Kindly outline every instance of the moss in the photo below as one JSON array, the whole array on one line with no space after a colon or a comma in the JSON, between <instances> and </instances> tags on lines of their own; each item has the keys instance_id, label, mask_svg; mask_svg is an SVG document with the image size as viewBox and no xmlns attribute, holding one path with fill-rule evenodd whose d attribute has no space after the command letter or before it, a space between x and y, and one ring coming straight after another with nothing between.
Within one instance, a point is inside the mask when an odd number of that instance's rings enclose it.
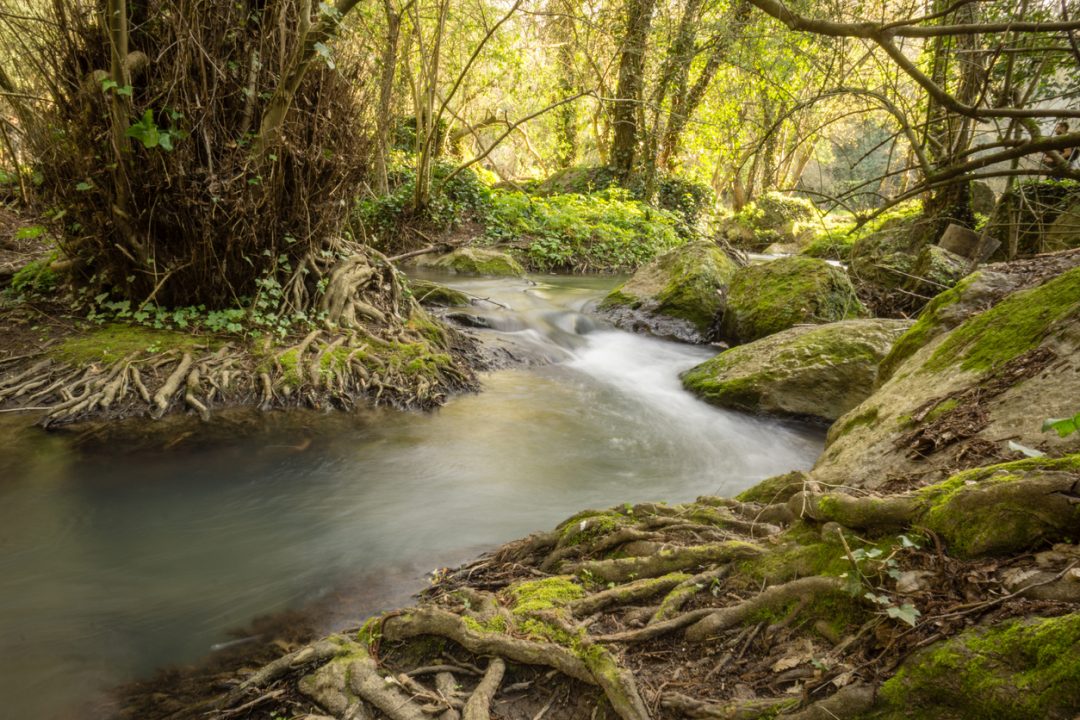
<instances>
[{"instance_id":1,"label":"moss","mask_svg":"<svg viewBox=\"0 0 1080 720\"><path fill-rule=\"evenodd\" d=\"M527 615L543 611L562 608L574 600L584 597L586 591L571 578L557 576L534 581L521 582L511 586L505 592L511 602L511 612L516 616Z\"/></svg>"},{"instance_id":2,"label":"moss","mask_svg":"<svg viewBox=\"0 0 1080 720\"><path fill-rule=\"evenodd\" d=\"M738 500L744 502L757 502L768 504L785 502L792 496L803 489L804 484L809 477L801 471L796 471L765 479L737 496Z\"/></svg>"},{"instance_id":3,"label":"moss","mask_svg":"<svg viewBox=\"0 0 1080 720\"><path fill-rule=\"evenodd\" d=\"M557 530L560 534L560 544L566 546L578 545L614 531L627 522L626 516L616 511L603 511L587 510L573 516L559 525Z\"/></svg>"},{"instance_id":4,"label":"moss","mask_svg":"<svg viewBox=\"0 0 1080 720\"><path fill-rule=\"evenodd\" d=\"M897 340L888 354L881 362L878 369L878 385L882 384L892 376L900 365L942 332L942 314L945 309L958 303L964 296L966 292L979 277L979 273L973 273L948 290L939 294L925 306L915 324Z\"/></svg>"},{"instance_id":5,"label":"moss","mask_svg":"<svg viewBox=\"0 0 1080 720\"><path fill-rule=\"evenodd\" d=\"M828 440L830 444L843 437L859 427L870 426L874 424L878 421L880 414L880 409L876 406L868 409L846 420L838 426L834 428L830 428Z\"/></svg>"},{"instance_id":6,"label":"moss","mask_svg":"<svg viewBox=\"0 0 1080 720\"><path fill-rule=\"evenodd\" d=\"M924 365L924 369L933 372L941 371L958 363L966 371L981 372L1011 360L1036 347L1052 332L1058 321L1074 317L1080 310L1080 268L1075 268L1035 288L1012 294L990 309L966 321L952 332Z\"/></svg>"},{"instance_id":7,"label":"moss","mask_svg":"<svg viewBox=\"0 0 1080 720\"><path fill-rule=\"evenodd\" d=\"M883 718L921 717L920 710L929 712L926 717L950 717L955 710L959 716L973 720L1028 720L1032 718L1070 718L1080 704L1080 614L1074 613L1062 617L1014 620L988 628L977 628L915 654L880 688L879 699L883 711L875 716Z\"/></svg>"},{"instance_id":8,"label":"moss","mask_svg":"<svg viewBox=\"0 0 1080 720\"><path fill-rule=\"evenodd\" d=\"M1014 503L1009 501L1010 494L996 496L993 503L979 503L977 495L968 495L982 488L1024 480L1030 473L1063 471L1080 474L1080 453L1056 459L1034 458L960 472L945 481L922 489L917 496L926 505L921 522L942 536L949 545L950 552L961 557L1003 553L1016 551L1060 538L1062 527L1052 517L1028 505L1019 489ZM1075 519L1080 522L1080 508Z\"/></svg>"},{"instance_id":9,"label":"moss","mask_svg":"<svg viewBox=\"0 0 1080 720\"><path fill-rule=\"evenodd\" d=\"M954 398L949 398L937 404L925 417L925 422L929 423L934 421L951 412L957 408L959 404L958 400Z\"/></svg>"},{"instance_id":10,"label":"moss","mask_svg":"<svg viewBox=\"0 0 1080 720\"><path fill-rule=\"evenodd\" d=\"M437 283L421 280L411 280L408 285L417 301L425 305L446 307L463 306L469 304L469 298L461 292Z\"/></svg>"},{"instance_id":11,"label":"moss","mask_svg":"<svg viewBox=\"0 0 1080 720\"><path fill-rule=\"evenodd\" d=\"M682 381L684 388L711 404L753 412L759 408L764 394L764 387L773 377L767 373L757 373L721 380L716 377L727 362L715 359L695 367L683 374Z\"/></svg>"},{"instance_id":12,"label":"moss","mask_svg":"<svg viewBox=\"0 0 1080 720\"><path fill-rule=\"evenodd\" d=\"M862 316L865 312L844 270L813 258L794 256L740 269L734 276L730 285L721 327L722 335L732 342L748 342L803 323L824 323Z\"/></svg>"},{"instance_id":13,"label":"moss","mask_svg":"<svg viewBox=\"0 0 1080 720\"><path fill-rule=\"evenodd\" d=\"M97 362L113 363L131 355L153 354L170 350L177 350L194 354L215 348L217 344L215 340L178 332L152 329L134 325L111 324L66 338L49 352L56 359L78 365L85 365Z\"/></svg>"}]
</instances>

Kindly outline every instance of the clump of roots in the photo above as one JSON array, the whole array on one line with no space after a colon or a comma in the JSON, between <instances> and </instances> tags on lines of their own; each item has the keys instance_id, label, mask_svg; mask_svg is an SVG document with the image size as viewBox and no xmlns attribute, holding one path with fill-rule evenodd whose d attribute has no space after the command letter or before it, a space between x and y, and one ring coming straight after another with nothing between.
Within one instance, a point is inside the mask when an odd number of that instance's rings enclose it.
<instances>
[{"instance_id":1,"label":"clump of roots","mask_svg":"<svg viewBox=\"0 0 1080 720\"><path fill-rule=\"evenodd\" d=\"M883 498L824 492L811 484L787 500L772 505L709 497L685 505L645 504L577 514L552 531L533 535L457 570L438 573L418 606L371 619L360 629L295 650L237 684L174 716L253 717L272 708L283 714L403 720L474 718L799 718L859 717L883 709L879 688L915 650L961 634L975 620L991 623L1022 615L1060 616L1080 610L1080 593L1066 591L1080 560L1077 546L1064 544L1035 556L955 558L948 553L948 542L930 530L915 526L933 502L981 490L981 482L945 484L928 493ZM1060 464L1018 481L1064 488L1080 474Z\"/></svg>"},{"instance_id":2,"label":"clump of roots","mask_svg":"<svg viewBox=\"0 0 1080 720\"><path fill-rule=\"evenodd\" d=\"M409 294L393 266L373 250L354 245L351 253L331 264L323 258L307 257L286 286L286 301L296 307L321 306L321 319L303 336L284 340L200 337L173 333L165 334L174 347L159 347L161 335L132 326L132 333L147 332L144 343L135 342L122 357L65 353L65 342L36 354L0 360L0 403L5 411L40 411L46 427L95 417L114 418L148 414L154 418L182 409L207 418L215 407L253 405L264 409L298 407L349 409L361 401L427 409L443 402L449 393L475 387L475 379L464 357L466 341L428 316ZM93 329L86 338L73 337L82 347L93 342ZM311 295L312 284L323 289Z\"/></svg>"}]
</instances>

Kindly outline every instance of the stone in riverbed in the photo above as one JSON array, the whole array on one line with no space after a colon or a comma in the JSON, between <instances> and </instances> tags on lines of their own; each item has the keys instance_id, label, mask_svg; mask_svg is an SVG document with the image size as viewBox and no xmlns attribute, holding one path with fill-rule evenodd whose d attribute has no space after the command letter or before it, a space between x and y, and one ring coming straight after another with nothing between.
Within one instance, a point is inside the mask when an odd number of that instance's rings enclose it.
<instances>
[{"instance_id":1,"label":"stone in riverbed","mask_svg":"<svg viewBox=\"0 0 1080 720\"><path fill-rule=\"evenodd\" d=\"M446 254L432 258L422 257L417 265L448 271L456 274L480 276L503 276L522 277L526 272L519 262L509 255L499 251L477 248L467 247L458 249Z\"/></svg>"},{"instance_id":2,"label":"stone in riverbed","mask_svg":"<svg viewBox=\"0 0 1080 720\"><path fill-rule=\"evenodd\" d=\"M409 286L414 296L421 304L429 306L448 307L466 306L470 304L469 298L463 293L441 284L424 280L415 280L409 280Z\"/></svg>"},{"instance_id":3,"label":"stone in riverbed","mask_svg":"<svg viewBox=\"0 0 1080 720\"><path fill-rule=\"evenodd\" d=\"M729 350L685 373L682 379L686 388L712 404L750 412L811 417L832 421L865 400L874 389L878 364L898 337L912 324L908 321L876 319L843 321L819 326L799 326Z\"/></svg>"},{"instance_id":4,"label":"stone in riverbed","mask_svg":"<svg viewBox=\"0 0 1080 720\"><path fill-rule=\"evenodd\" d=\"M642 331L687 342L706 342L723 301L721 293L736 271L738 266L714 243L700 240L670 251L642 268L628 281L605 297L598 308L617 326L630 331Z\"/></svg>"},{"instance_id":5,"label":"stone in riverbed","mask_svg":"<svg viewBox=\"0 0 1080 720\"><path fill-rule=\"evenodd\" d=\"M859 317L865 312L845 271L822 260L801 256L792 256L739 269L733 276L728 291L720 329L721 338L731 343L750 342L801 324L821 324Z\"/></svg>"}]
</instances>

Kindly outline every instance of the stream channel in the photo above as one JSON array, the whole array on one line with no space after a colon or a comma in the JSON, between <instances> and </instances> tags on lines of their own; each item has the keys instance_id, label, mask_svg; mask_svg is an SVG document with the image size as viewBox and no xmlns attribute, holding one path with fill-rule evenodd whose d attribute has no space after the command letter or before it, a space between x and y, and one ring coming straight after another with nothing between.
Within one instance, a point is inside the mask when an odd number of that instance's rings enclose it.
<instances>
[{"instance_id":1,"label":"stream channel","mask_svg":"<svg viewBox=\"0 0 1080 720\"><path fill-rule=\"evenodd\" d=\"M347 626L375 611L407 603L433 569L461 563L505 541L551 527L580 509L651 500L686 501L702 494L733 495L764 477L812 465L823 445L822 428L751 417L710 407L682 390L677 375L716 352L614 330L588 312L616 278L535 276L529 280L441 278L458 289L492 300L467 309L494 329L478 331L483 339L533 362L483 375L483 392L457 396L433 414L369 409L355 414L277 413L255 430L212 445L181 443L167 452L135 453L114 443L91 451L75 448L66 436L25 429L26 419L6 417L0 425L0 716L21 719L88 717L109 688L165 665L195 661L232 640L256 618L296 608L316 608L321 631Z\"/></svg>"}]
</instances>

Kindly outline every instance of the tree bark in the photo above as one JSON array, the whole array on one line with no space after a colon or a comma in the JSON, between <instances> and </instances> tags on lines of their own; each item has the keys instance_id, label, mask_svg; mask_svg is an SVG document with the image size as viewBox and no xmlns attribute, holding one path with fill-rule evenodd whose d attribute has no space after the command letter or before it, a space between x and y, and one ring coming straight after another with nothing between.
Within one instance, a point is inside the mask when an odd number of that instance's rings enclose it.
<instances>
[{"instance_id":1,"label":"tree bark","mask_svg":"<svg viewBox=\"0 0 1080 720\"><path fill-rule=\"evenodd\" d=\"M633 171L639 142L638 107L641 103L644 80L644 69L648 34L656 2L652 0L626 0L627 25L623 40L616 93L613 110L613 137L611 153L611 165L619 181L625 181Z\"/></svg>"}]
</instances>

